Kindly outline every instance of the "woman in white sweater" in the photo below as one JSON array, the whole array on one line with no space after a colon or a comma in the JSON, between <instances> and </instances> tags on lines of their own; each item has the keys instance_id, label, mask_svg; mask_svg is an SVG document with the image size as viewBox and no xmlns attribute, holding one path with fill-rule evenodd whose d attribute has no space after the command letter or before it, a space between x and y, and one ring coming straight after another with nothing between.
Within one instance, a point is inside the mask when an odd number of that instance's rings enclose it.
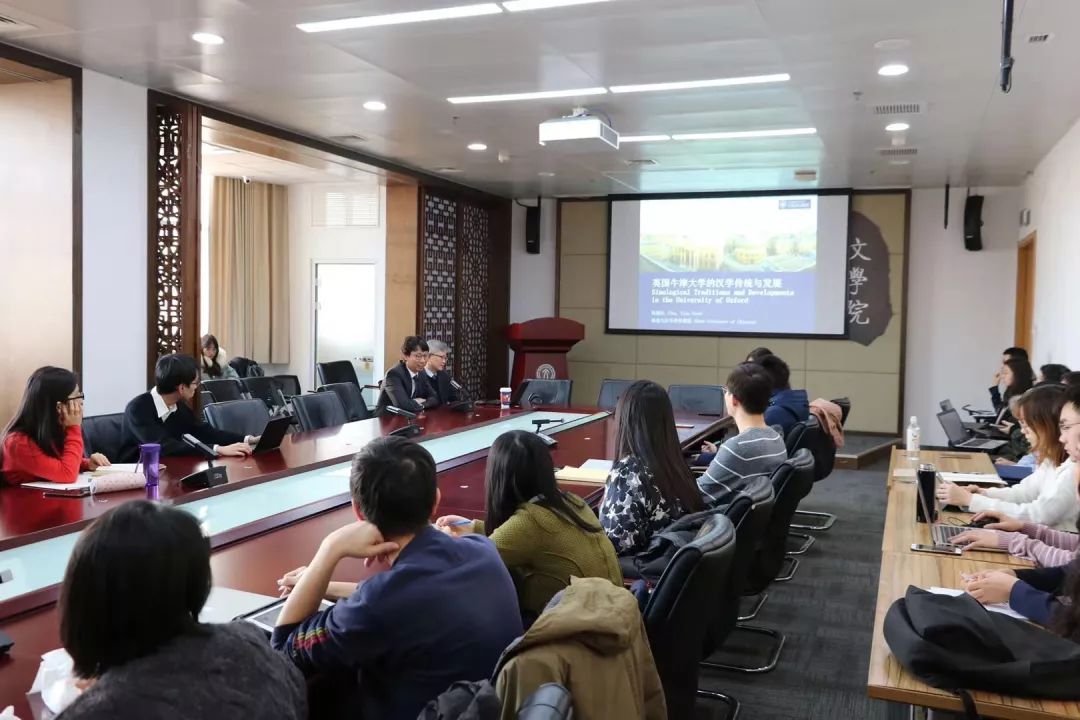
<instances>
[{"instance_id":1,"label":"woman in white sweater","mask_svg":"<svg viewBox=\"0 0 1080 720\"><path fill-rule=\"evenodd\" d=\"M1077 466L1071 459L1065 462L1065 451L1060 439L1059 418L1065 402L1064 387L1059 385L1044 385L1029 390L1021 397L1018 407L1018 418L1025 436L1029 441L1037 462L1035 471L1013 487L984 489L974 486L961 487L947 482L938 488L938 498L946 504L965 506L972 512L998 510L1016 519L1043 525L1059 530L1075 530L1080 506L1077 491Z\"/></svg>"}]
</instances>

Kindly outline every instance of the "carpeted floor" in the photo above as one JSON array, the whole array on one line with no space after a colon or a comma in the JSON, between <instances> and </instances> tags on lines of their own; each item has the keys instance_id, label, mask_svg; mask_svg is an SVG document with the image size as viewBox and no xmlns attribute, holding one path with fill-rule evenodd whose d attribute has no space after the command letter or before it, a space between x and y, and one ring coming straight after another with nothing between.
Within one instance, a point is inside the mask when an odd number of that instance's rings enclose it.
<instances>
[{"instance_id":1,"label":"carpeted floor","mask_svg":"<svg viewBox=\"0 0 1080 720\"><path fill-rule=\"evenodd\" d=\"M783 630L788 638L777 669L768 674L752 675L703 669L700 687L729 694L740 700L742 720L786 720L827 719L890 720L907 716L906 709L866 697L866 682L878 578L885 505L886 461L862 470L838 470L815 488L802 504L801 509L833 512L839 519L829 531L813 533L818 541L800 560L800 566L793 580L771 586L767 603L752 624ZM708 708L716 704L699 700L698 718L723 717ZM742 650L743 636L736 634L729 643L727 650ZM747 635L748 643L760 647L765 638Z\"/></svg>"}]
</instances>

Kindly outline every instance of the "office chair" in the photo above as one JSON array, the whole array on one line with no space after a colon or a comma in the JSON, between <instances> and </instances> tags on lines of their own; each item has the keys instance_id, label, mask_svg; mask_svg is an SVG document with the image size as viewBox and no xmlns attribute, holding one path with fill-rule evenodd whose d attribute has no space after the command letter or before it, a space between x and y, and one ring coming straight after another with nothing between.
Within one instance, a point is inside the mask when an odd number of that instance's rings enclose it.
<instances>
[{"instance_id":1,"label":"office chair","mask_svg":"<svg viewBox=\"0 0 1080 720\"><path fill-rule=\"evenodd\" d=\"M297 375L276 375L272 376L277 383L282 393L287 400L292 397L303 393L301 385Z\"/></svg>"},{"instance_id":2,"label":"office chair","mask_svg":"<svg viewBox=\"0 0 1080 720\"><path fill-rule=\"evenodd\" d=\"M201 390L199 392L199 407L205 408L207 406L217 401L216 400L212 392Z\"/></svg>"},{"instance_id":3,"label":"office chair","mask_svg":"<svg viewBox=\"0 0 1080 720\"><path fill-rule=\"evenodd\" d=\"M604 410L614 410L623 393L635 382L635 380L603 379L597 401L598 408Z\"/></svg>"},{"instance_id":4,"label":"office chair","mask_svg":"<svg viewBox=\"0 0 1080 720\"><path fill-rule=\"evenodd\" d=\"M679 549L669 562L653 589L643 612L643 620L656 667L663 685L669 718L693 718L696 698L700 696L725 702L730 708L729 717L734 718L738 714L739 702L724 694L699 690L700 665L705 649L702 637L703 621L713 616L722 605L726 585L729 581L736 550L736 532L731 520L718 510L713 517L705 521L694 540Z\"/></svg>"},{"instance_id":5,"label":"office chair","mask_svg":"<svg viewBox=\"0 0 1080 720\"><path fill-rule=\"evenodd\" d=\"M217 402L222 402L248 399L245 393L243 386L239 380L231 379L224 379L206 380L201 383L202 390L211 393Z\"/></svg>"},{"instance_id":6,"label":"office chair","mask_svg":"<svg viewBox=\"0 0 1080 720\"><path fill-rule=\"evenodd\" d=\"M307 431L342 425L349 421L345 409L339 396L333 392L317 392L317 393L295 396L292 401L293 407L301 431Z\"/></svg>"},{"instance_id":7,"label":"office chair","mask_svg":"<svg viewBox=\"0 0 1080 720\"><path fill-rule=\"evenodd\" d=\"M808 449L814 457L814 479L815 483L826 478L831 472L834 466L836 450L831 438L822 429L816 418L812 416L804 423L797 423L788 434L785 440L790 458L799 450ZM822 519L822 523L814 524L792 523L791 527L799 530L826 531L832 527L838 517L834 514L814 511L798 510L795 515ZM792 554L801 554L807 550L812 543L807 542ZM810 536L791 532L792 537L810 538Z\"/></svg>"},{"instance_id":8,"label":"office chair","mask_svg":"<svg viewBox=\"0 0 1080 720\"><path fill-rule=\"evenodd\" d=\"M546 406L569 407L572 388L572 381L568 379L527 379L520 391L520 402L523 409L531 409L536 406Z\"/></svg>"},{"instance_id":9,"label":"office chair","mask_svg":"<svg viewBox=\"0 0 1080 720\"><path fill-rule=\"evenodd\" d=\"M316 369L320 385L327 385L344 382L351 382L359 387L360 385L352 362L348 360L341 360L323 363L316 363Z\"/></svg>"},{"instance_id":10,"label":"office chair","mask_svg":"<svg viewBox=\"0 0 1080 720\"><path fill-rule=\"evenodd\" d=\"M245 378L240 381L251 398L260 400L265 403L268 410L272 412L279 408L285 407L286 401L281 389L276 380L271 377L262 376Z\"/></svg>"},{"instance_id":11,"label":"office chair","mask_svg":"<svg viewBox=\"0 0 1080 720\"><path fill-rule=\"evenodd\" d=\"M571 720L573 716L573 702L569 690L557 683L546 683L539 686L520 706L517 711L517 720Z\"/></svg>"},{"instance_id":12,"label":"office chair","mask_svg":"<svg viewBox=\"0 0 1080 720\"><path fill-rule=\"evenodd\" d=\"M344 382L320 386L317 392L331 392L336 394L341 400L348 422L363 420L373 417L362 395L361 389L356 385L350 382Z\"/></svg>"},{"instance_id":13,"label":"office chair","mask_svg":"<svg viewBox=\"0 0 1080 720\"><path fill-rule=\"evenodd\" d=\"M726 415L723 387L714 385L685 385L675 384L668 387L668 393L675 412L700 413L714 414L720 416Z\"/></svg>"},{"instance_id":14,"label":"office chair","mask_svg":"<svg viewBox=\"0 0 1080 720\"><path fill-rule=\"evenodd\" d=\"M88 456L94 453L100 453L104 455L111 461L116 461L120 458L123 447L123 413L84 417L82 424L82 433L84 441L84 453Z\"/></svg>"},{"instance_id":15,"label":"office chair","mask_svg":"<svg viewBox=\"0 0 1080 720\"><path fill-rule=\"evenodd\" d=\"M243 436L258 436L262 434L270 418L268 410L262 400L247 399L214 403L207 406L203 410L206 421L211 427Z\"/></svg>"}]
</instances>

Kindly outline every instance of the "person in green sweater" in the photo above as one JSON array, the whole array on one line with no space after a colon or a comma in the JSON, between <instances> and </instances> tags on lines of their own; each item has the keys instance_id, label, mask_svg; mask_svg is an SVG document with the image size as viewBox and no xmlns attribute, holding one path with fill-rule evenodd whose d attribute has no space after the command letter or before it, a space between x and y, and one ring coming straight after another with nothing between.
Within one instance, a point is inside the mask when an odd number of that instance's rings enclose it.
<instances>
[{"instance_id":1,"label":"person in green sweater","mask_svg":"<svg viewBox=\"0 0 1080 720\"><path fill-rule=\"evenodd\" d=\"M436 519L436 526L455 536L471 533L484 533L492 540L515 581L522 613L527 625L536 619L555 594L569 585L570 577L601 577L621 586L623 577L614 549L595 514L582 499L558 488L549 450L535 434L520 430L500 435L491 447L486 468L486 516L484 520L471 520L455 515L446 515Z\"/></svg>"}]
</instances>

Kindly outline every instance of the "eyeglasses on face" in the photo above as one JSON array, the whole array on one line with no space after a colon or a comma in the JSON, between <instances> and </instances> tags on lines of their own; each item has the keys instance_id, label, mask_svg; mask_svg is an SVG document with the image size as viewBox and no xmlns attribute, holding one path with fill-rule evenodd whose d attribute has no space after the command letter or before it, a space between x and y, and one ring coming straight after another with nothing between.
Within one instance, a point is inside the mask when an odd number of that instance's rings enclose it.
<instances>
[{"instance_id":1,"label":"eyeglasses on face","mask_svg":"<svg viewBox=\"0 0 1080 720\"><path fill-rule=\"evenodd\" d=\"M1075 427L1080 426L1080 421L1076 422L1068 423L1063 422L1059 423L1059 428L1060 432L1064 433L1070 430Z\"/></svg>"}]
</instances>

